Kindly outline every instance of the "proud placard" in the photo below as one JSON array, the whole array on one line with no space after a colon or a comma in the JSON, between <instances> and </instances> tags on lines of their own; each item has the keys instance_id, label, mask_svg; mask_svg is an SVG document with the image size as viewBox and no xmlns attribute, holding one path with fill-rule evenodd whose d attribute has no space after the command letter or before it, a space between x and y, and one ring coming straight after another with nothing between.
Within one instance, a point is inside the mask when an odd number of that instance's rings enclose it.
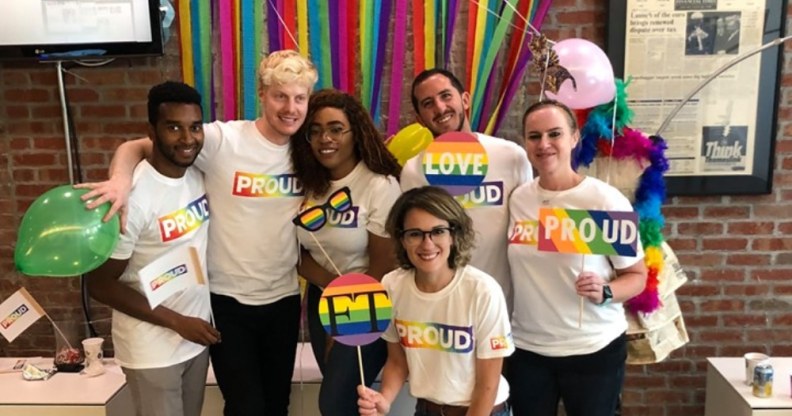
<instances>
[{"instance_id":1,"label":"proud placard","mask_svg":"<svg viewBox=\"0 0 792 416\"><path fill-rule=\"evenodd\" d=\"M318 312L320 320L326 332L339 342L346 345L357 346L368 344L376 340L387 329L391 319L392 305L387 293L382 284L371 276L359 273L349 273L336 278L326 287L320 299Z\"/></svg>"},{"instance_id":2,"label":"proud placard","mask_svg":"<svg viewBox=\"0 0 792 416\"><path fill-rule=\"evenodd\" d=\"M630 211L612 211L578 210L555 208L541 208L539 214L538 251L544 251L566 253L631 256L636 256L639 235L637 213Z\"/></svg>"},{"instance_id":3,"label":"proud placard","mask_svg":"<svg viewBox=\"0 0 792 416\"><path fill-rule=\"evenodd\" d=\"M438 136L425 150L423 160L423 171L428 183L433 186L437 186L445 189L453 196L463 195L477 188L483 182L488 170L488 155L475 134L459 132L450 132Z\"/></svg>"}]
</instances>

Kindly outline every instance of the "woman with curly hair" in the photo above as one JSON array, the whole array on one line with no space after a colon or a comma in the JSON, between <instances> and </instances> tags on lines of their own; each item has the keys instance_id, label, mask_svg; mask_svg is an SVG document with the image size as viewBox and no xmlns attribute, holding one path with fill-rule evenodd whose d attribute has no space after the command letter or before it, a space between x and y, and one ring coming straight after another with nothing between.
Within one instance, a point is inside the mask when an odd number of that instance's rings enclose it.
<instances>
[{"instance_id":1,"label":"woman with curly hair","mask_svg":"<svg viewBox=\"0 0 792 416\"><path fill-rule=\"evenodd\" d=\"M319 399L320 412L325 416L346 416L357 413L356 388L360 381L356 348L333 342L325 333L319 318L318 306L323 288L339 275L354 272L367 274L377 279L396 268L390 237L385 228L385 222L392 205L401 193L397 179L402 168L386 148L369 114L356 98L338 90L319 90L310 97L306 121L293 137L291 158L298 178L305 192L305 200L295 221L298 226L298 237L303 248L298 271L308 282L308 320L312 346L323 377ZM385 343L381 340L362 347L365 383L371 385L384 364L387 353Z\"/></svg>"},{"instance_id":2,"label":"woman with curly hair","mask_svg":"<svg viewBox=\"0 0 792 416\"><path fill-rule=\"evenodd\" d=\"M383 415L390 411L391 404L409 376L410 394L417 398L415 416L459 416L510 415L508 405L509 385L501 375L503 359L514 351L505 297L497 281L489 275L467 264L470 258L474 237L471 219L459 203L442 188L422 187L405 192L395 203L388 217L386 230L400 239L395 251L400 268L386 275L382 281L392 300L392 323L382 337L388 342L388 358L383 370L381 393L360 385L359 411L361 415Z\"/></svg>"}]
</instances>

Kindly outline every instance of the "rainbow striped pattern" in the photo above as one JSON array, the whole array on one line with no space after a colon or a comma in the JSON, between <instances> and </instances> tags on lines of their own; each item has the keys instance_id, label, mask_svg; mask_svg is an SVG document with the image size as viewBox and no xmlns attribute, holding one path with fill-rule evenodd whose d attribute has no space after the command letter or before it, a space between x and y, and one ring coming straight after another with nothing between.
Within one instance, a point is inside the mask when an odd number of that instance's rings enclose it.
<instances>
[{"instance_id":1,"label":"rainbow striped pattern","mask_svg":"<svg viewBox=\"0 0 792 416\"><path fill-rule=\"evenodd\" d=\"M463 195L475 189L481 185L488 171L488 157L484 148L479 142L475 134L459 132L450 132L437 137L427 148L424 153L423 170L428 183L433 186L442 187L454 196Z\"/></svg>"},{"instance_id":2,"label":"rainbow striped pattern","mask_svg":"<svg viewBox=\"0 0 792 416\"><path fill-rule=\"evenodd\" d=\"M375 341L387 328L391 319L392 305L387 293L381 283L372 277L359 273L349 273L338 277L330 283L324 291L320 299L318 311L320 320L326 332L332 336L336 341L346 345L357 346L368 344Z\"/></svg>"},{"instance_id":3,"label":"rainbow striped pattern","mask_svg":"<svg viewBox=\"0 0 792 416\"><path fill-rule=\"evenodd\" d=\"M158 218L158 223L162 242L168 242L179 238L199 228L204 222L208 221L210 216L209 209L208 200L205 194L191 202L185 207Z\"/></svg>"},{"instance_id":4,"label":"rainbow striped pattern","mask_svg":"<svg viewBox=\"0 0 792 416\"><path fill-rule=\"evenodd\" d=\"M233 195L243 197L287 197L302 196L304 193L301 185L294 174L270 175L260 174L245 172L235 172L232 193Z\"/></svg>"},{"instance_id":5,"label":"rainbow striped pattern","mask_svg":"<svg viewBox=\"0 0 792 416\"><path fill-rule=\"evenodd\" d=\"M350 196L348 192L336 192L330 197L329 202L330 206L335 210L339 212L345 211L351 208L351 204L352 204Z\"/></svg>"},{"instance_id":6,"label":"rainbow striped pattern","mask_svg":"<svg viewBox=\"0 0 792 416\"><path fill-rule=\"evenodd\" d=\"M632 256L636 256L638 236L638 218L636 213L631 211L611 211L577 210L557 208L541 208L539 214L538 250L543 251L567 253Z\"/></svg>"},{"instance_id":7,"label":"rainbow striped pattern","mask_svg":"<svg viewBox=\"0 0 792 416\"><path fill-rule=\"evenodd\" d=\"M451 353L468 353L473 350L475 342L472 326L464 327L460 326L456 326L433 322L423 322L400 320L394 320L400 339L400 344L406 348L438 350Z\"/></svg>"},{"instance_id":8,"label":"rainbow striped pattern","mask_svg":"<svg viewBox=\"0 0 792 416\"><path fill-rule=\"evenodd\" d=\"M536 220L520 220L515 222L509 235L509 244L528 245L537 245L538 223Z\"/></svg>"}]
</instances>

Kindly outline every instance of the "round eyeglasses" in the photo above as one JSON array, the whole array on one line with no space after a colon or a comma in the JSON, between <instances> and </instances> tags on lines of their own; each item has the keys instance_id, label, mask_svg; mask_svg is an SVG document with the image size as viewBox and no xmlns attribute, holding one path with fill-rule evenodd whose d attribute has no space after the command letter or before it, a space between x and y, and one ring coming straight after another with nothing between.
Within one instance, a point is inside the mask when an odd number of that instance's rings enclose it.
<instances>
[{"instance_id":1,"label":"round eyeglasses","mask_svg":"<svg viewBox=\"0 0 792 416\"><path fill-rule=\"evenodd\" d=\"M322 129L318 127L313 127L308 130L306 134L306 140L310 143L315 140L319 139L326 136L332 140L336 141L340 140L343 135L352 131L352 128L345 130L340 126L334 126L327 129Z\"/></svg>"}]
</instances>

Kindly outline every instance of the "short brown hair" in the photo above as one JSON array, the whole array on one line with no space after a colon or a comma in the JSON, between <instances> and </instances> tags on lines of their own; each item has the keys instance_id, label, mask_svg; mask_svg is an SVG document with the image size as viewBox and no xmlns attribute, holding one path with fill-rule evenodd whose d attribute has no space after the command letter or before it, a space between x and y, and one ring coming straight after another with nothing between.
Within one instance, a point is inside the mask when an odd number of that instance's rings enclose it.
<instances>
[{"instance_id":1,"label":"short brown hair","mask_svg":"<svg viewBox=\"0 0 792 416\"><path fill-rule=\"evenodd\" d=\"M396 200L388 216L386 223L386 230L392 237L400 240L403 232L404 221L408 212L413 209L421 209L438 218L447 221L452 229L453 242L448 260L449 267L453 269L464 267L470 260L475 238L472 220L461 205L444 189L431 186L425 186L407 191ZM414 269L415 267L410 261L404 248L401 243L394 244L399 266L404 269Z\"/></svg>"}]
</instances>

